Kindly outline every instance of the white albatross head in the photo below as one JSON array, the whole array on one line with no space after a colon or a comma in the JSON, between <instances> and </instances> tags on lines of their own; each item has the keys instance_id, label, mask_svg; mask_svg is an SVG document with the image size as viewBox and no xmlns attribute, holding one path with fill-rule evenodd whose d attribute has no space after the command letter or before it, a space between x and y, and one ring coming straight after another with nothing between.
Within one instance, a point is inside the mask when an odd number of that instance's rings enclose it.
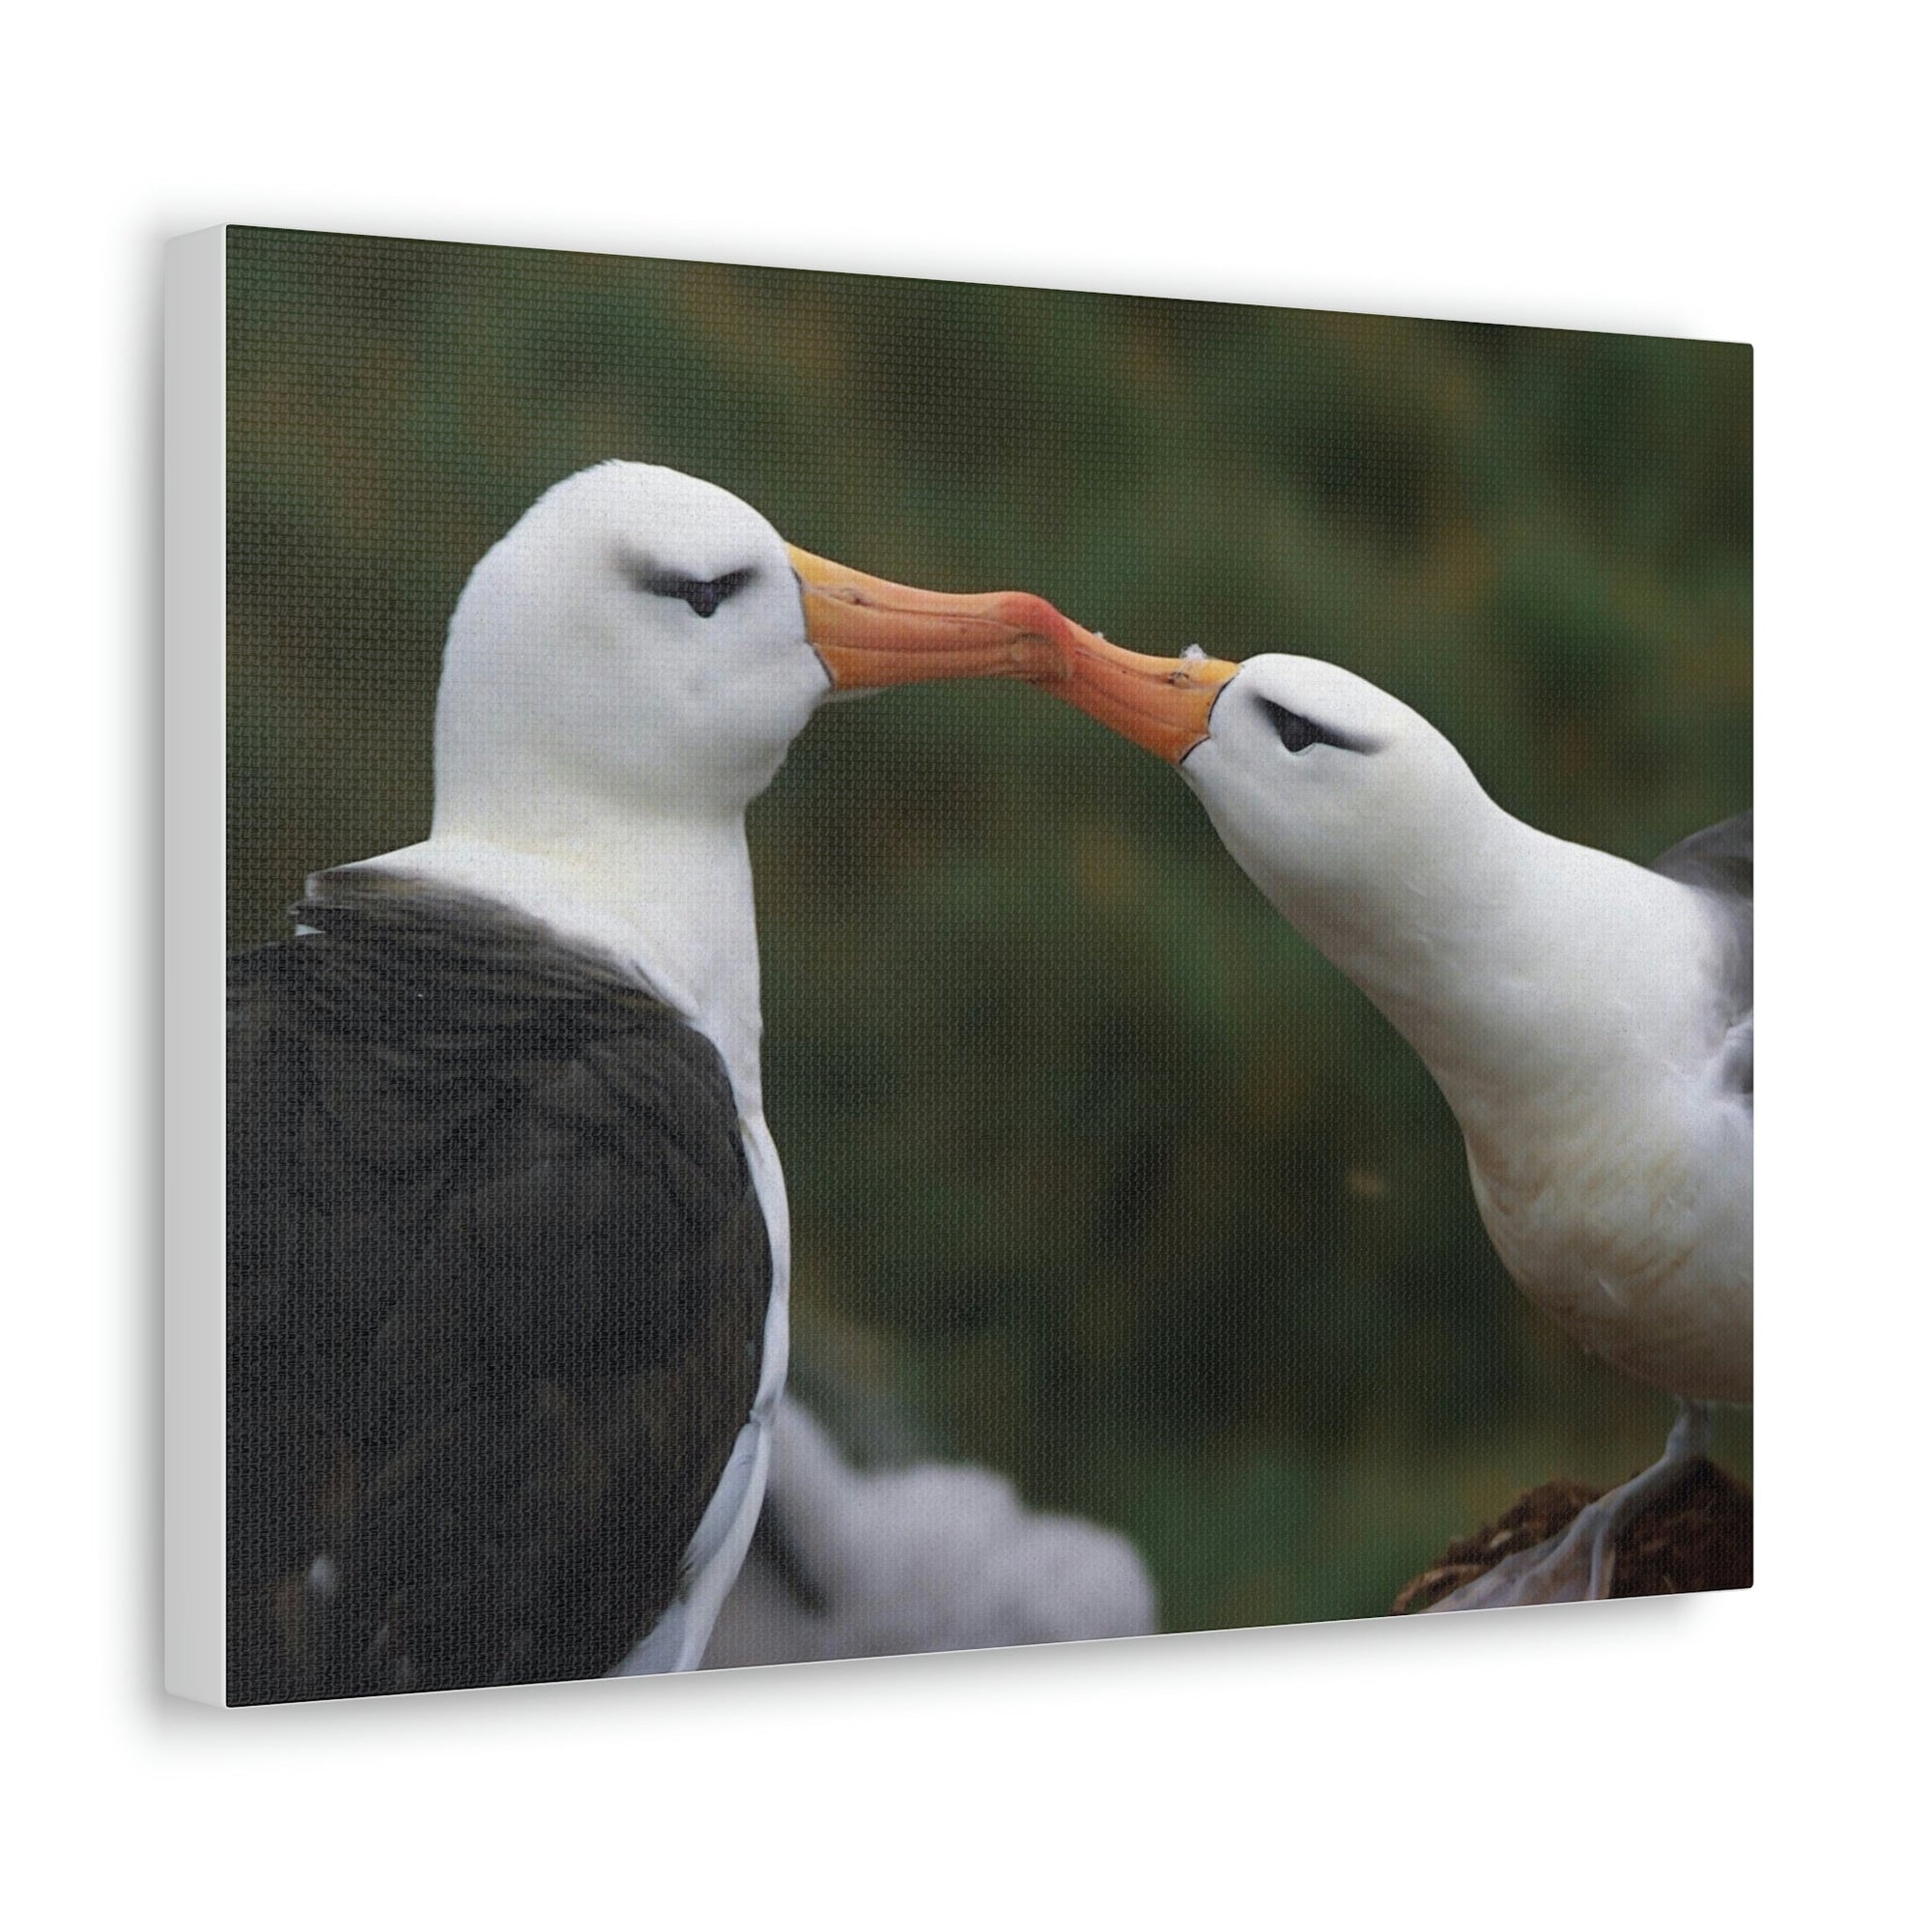
<instances>
[{"instance_id":1,"label":"white albatross head","mask_svg":"<svg viewBox=\"0 0 1932 1932\"><path fill-rule=\"evenodd\" d=\"M1408 706L1359 676L1324 661L1264 654L1237 664L1205 658L1160 659L1128 652L1081 633L1068 647L1069 675L1050 687L1059 695L1170 763L1201 799L1230 853L1277 908L1325 948L1377 928L1385 933L1444 899L1452 902L1481 871L1480 857L1503 817L1449 740Z\"/></svg>"},{"instance_id":2,"label":"white albatross head","mask_svg":"<svg viewBox=\"0 0 1932 1932\"><path fill-rule=\"evenodd\" d=\"M1486 838L1498 813L1449 739L1409 707L1359 676L1324 661L1278 655L1250 658L1218 694L1205 738L1180 760L1180 775L1201 799L1230 853L1280 911L1302 922L1326 910L1339 916L1363 899L1408 895L1447 870L1464 876L1472 869L1472 844Z\"/></svg>"},{"instance_id":3,"label":"white albatross head","mask_svg":"<svg viewBox=\"0 0 1932 1932\"><path fill-rule=\"evenodd\" d=\"M1047 603L1016 593L955 597L886 583L789 548L766 520L724 489L664 468L614 461L571 476L548 491L476 566L452 617L436 719L437 833L532 847L570 838L584 822L682 814L737 816L770 783L792 741L828 695L943 676L1058 676L1061 617Z\"/></svg>"}]
</instances>

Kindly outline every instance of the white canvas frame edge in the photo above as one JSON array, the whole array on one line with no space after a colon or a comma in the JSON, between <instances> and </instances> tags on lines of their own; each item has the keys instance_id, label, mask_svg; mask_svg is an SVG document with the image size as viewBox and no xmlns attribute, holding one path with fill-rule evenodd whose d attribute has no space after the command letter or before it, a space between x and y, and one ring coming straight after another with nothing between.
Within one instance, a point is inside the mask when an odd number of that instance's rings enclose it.
<instances>
[{"instance_id":1,"label":"white canvas frame edge","mask_svg":"<svg viewBox=\"0 0 1932 1932\"><path fill-rule=\"evenodd\" d=\"M164 995L163 1682L169 1692L202 1701L225 1704L225 1191L223 1066L225 1021L225 229L213 228L169 242L164 265L163 467L164 668L163 672Z\"/></svg>"}]
</instances>

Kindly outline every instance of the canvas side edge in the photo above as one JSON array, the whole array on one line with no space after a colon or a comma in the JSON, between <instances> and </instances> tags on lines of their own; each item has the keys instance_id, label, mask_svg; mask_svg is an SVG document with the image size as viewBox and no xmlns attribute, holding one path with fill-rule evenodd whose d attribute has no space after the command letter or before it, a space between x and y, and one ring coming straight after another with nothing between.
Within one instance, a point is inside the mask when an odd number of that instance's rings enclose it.
<instances>
[{"instance_id":1,"label":"canvas side edge","mask_svg":"<svg viewBox=\"0 0 1932 1932\"><path fill-rule=\"evenodd\" d=\"M225 300L226 231L217 227L169 242L164 257L164 1685L171 1693L220 1705L226 1702L225 1521L224 1033L225 1029Z\"/></svg>"}]
</instances>

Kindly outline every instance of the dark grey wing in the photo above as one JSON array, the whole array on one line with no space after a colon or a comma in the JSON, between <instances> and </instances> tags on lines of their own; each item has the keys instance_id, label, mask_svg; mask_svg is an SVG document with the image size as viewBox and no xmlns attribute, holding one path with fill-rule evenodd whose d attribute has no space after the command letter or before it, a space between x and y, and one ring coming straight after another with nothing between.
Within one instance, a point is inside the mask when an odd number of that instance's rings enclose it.
<instances>
[{"instance_id":1,"label":"dark grey wing","mask_svg":"<svg viewBox=\"0 0 1932 1932\"><path fill-rule=\"evenodd\" d=\"M1753 811L1748 811L1690 836L1654 861L1653 869L1743 905L1747 915L1753 896Z\"/></svg>"},{"instance_id":2,"label":"dark grey wing","mask_svg":"<svg viewBox=\"0 0 1932 1932\"><path fill-rule=\"evenodd\" d=\"M769 1247L724 1071L711 1043L648 997L530 949L412 929L394 908L372 920L323 905L300 912L316 932L231 962L229 1231L229 1700L247 1703L601 1675L620 1661L670 1604L684 1552L754 1399L771 1280Z\"/></svg>"},{"instance_id":3,"label":"dark grey wing","mask_svg":"<svg viewBox=\"0 0 1932 1932\"><path fill-rule=\"evenodd\" d=\"M1754 1009L1753 968L1753 813L1748 811L1687 838L1655 861L1654 869L1697 890L1705 898L1722 940L1718 994L1726 1029L1721 1074L1726 1087L1749 1099L1753 1096Z\"/></svg>"}]
</instances>

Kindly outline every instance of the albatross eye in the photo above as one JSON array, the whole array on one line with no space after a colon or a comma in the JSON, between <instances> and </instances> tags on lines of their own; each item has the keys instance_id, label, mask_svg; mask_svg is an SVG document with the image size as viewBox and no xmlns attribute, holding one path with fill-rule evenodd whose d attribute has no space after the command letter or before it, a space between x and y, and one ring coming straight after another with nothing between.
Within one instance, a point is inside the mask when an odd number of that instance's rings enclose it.
<instances>
[{"instance_id":1,"label":"albatross eye","mask_svg":"<svg viewBox=\"0 0 1932 1932\"><path fill-rule=\"evenodd\" d=\"M636 577L638 587L648 594L683 601L700 618L709 618L724 602L744 587L754 573L749 567L710 580L698 580L671 572L639 571Z\"/></svg>"},{"instance_id":2,"label":"albatross eye","mask_svg":"<svg viewBox=\"0 0 1932 1932\"><path fill-rule=\"evenodd\" d=\"M1299 753L1318 744L1326 744L1345 751L1359 753L1373 749L1367 743L1335 730L1264 698L1259 702L1269 718L1284 747L1292 753Z\"/></svg>"}]
</instances>

